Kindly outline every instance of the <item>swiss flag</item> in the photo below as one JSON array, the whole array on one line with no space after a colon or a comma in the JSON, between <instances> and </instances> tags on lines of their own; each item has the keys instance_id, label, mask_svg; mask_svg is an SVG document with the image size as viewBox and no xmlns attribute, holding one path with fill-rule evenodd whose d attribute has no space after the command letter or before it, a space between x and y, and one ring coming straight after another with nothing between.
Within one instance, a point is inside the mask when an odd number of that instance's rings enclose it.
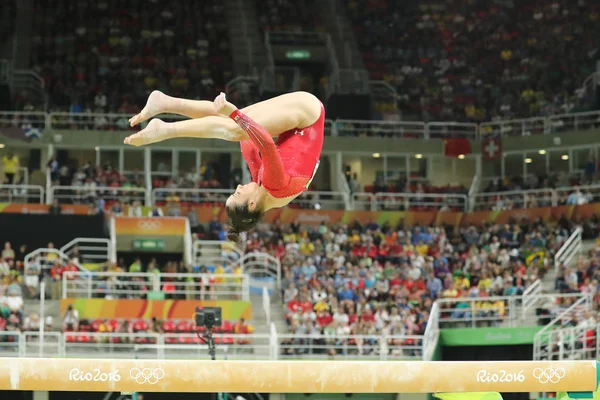
<instances>
[{"instance_id":1,"label":"swiss flag","mask_svg":"<svg viewBox=\"0 0 600 400\"><path fill-rule=\"evenodd\" d=\"M471 153L471 145L469 140L465 138L453 138L451 139L446 139L444 142L444 152L445 156L452 157L457 157L461 155L466 155Z\"/></svg>"},{"instance_id":2,"label":"swiss flag","mask_svg":"<svg viewBox=\"0 0 600 400\"><path fill-rule=\"evenodd\" d=\"M502 154L502 143L500 137L490 137L482 140L482 147L481 151L482 151L483 160L488 161L494 161L500 158Z\"/></svg>"}]
</instances>

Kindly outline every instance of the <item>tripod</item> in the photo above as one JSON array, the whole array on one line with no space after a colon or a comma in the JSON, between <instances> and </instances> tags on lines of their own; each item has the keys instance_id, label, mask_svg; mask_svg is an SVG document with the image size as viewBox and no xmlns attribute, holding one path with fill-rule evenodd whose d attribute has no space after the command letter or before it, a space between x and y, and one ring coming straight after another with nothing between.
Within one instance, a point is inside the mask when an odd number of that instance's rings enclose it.
<instances>
[{"instance_id":1,"label":"tripod","mask_svg":"<svg viewBox=\"0 0 600 400\"><path fill-rule=\"evenodd\" d=\"M213 336L213 327L207 327L207 330L201 335L197 332L198 337L206 344L208 345L208 350L211 360L216 360L216 348Z\"/></svg>"}]
</instances>

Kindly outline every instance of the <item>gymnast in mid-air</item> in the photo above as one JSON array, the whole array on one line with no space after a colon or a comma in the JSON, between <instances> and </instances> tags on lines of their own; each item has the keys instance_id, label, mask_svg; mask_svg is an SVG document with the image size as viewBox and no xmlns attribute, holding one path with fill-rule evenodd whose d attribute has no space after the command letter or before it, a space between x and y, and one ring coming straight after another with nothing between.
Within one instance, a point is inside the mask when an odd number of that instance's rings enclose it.
<instances>
[{"instance_id":1,"label":"gymnast in mid-air","mask_svg":"<svg viewBox=\"0 0 600 400\"><path fill-rule=\"evenodd\" d=\"M270 209L284 207L308 188L317 170L323 145L325 112L323 105L314 95L304 92L295 92L286 94L257 103L240 110L226 99L222 92L213 102L174 98L155 90L149 97L146 105L141 112L130 119L130 125L134 126L162 113L167 113L183 115L193 119L169 123L153 118L144 129L126 138L123 143L135 146L141 146L173 138L209 138L240 142L241 152L248 165L253 181L237 187L225 204L229 220L228 239L238 242L240 233L251 230L261 219L263 213ZM278 137L277 144L272 138Z\"/></svg>"}]
</instances>

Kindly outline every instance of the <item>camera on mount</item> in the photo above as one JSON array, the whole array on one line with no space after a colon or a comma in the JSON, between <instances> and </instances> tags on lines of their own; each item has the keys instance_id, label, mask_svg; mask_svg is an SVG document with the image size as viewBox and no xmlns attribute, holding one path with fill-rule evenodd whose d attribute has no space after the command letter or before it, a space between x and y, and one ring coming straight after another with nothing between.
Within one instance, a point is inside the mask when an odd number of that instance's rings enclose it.
<instances>
[{"instance_id":1,"label":"camera on mount","mask_svg":"<svg viewBox=\"0 0 600 400\"><path fill-rule=\"evenodd\" d=\"M222 323L222 311L221 307L196 307L195 318L195 324L199 327L203 327L209 330L216 326L220 326Z\"/></svg>"}]
</instances>

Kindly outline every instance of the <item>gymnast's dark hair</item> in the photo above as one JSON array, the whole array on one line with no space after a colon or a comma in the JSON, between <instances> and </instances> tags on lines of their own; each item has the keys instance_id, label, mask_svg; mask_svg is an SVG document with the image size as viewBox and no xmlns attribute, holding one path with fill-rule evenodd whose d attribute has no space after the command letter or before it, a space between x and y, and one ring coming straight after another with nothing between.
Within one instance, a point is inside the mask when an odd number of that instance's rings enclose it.
<instances>
[{"instance_id":1,"label":"gymnast's dark hair","mask_svg":"<svg viewBox=\"0 0 600 400\"><path fill-rule=\"evenodd\" d=\"M239 241L241 233L251 230L259 223L263 216L263 212L259 210L254 211L250 211L247 203L242 205L237 205L226 207L226 209L229 219L229 229L227 235L227 239L236 243Z\"/></svg>"}]
</instances>

